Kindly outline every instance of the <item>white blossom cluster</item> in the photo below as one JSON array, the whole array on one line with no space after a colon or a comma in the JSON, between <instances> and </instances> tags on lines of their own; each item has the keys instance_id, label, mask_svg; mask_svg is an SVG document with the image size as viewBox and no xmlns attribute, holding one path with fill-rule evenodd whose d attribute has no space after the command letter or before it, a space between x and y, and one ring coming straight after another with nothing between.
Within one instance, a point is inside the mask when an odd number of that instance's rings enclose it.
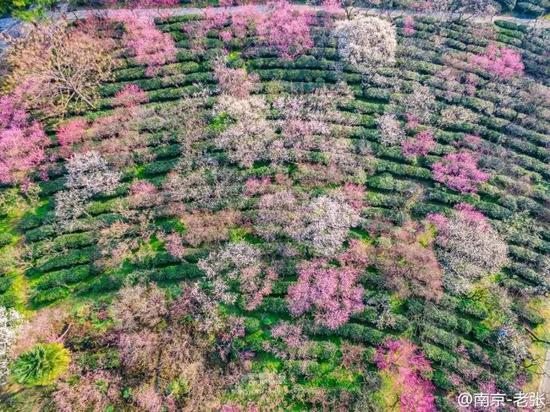
<instances>
[{"instance_id":1,"label":"white blossom cluster","mask_svg":"<svg viewBox=\"0 0 550 412\"><path fill-rule=\"evenodd\" d=\"M364 72L368 72L379 67L391 65L395 63L395 55L397 46L396 33L394 26L388 21L375 17L367 17L363 16L352 20L346 20L338 23L335 29L339 54L347 62L360 71Z\"/></svg>"},{"instance_id":2,"label":"white blossom cluster","mask_svg":"<svg viewBox=\"0 0 550 412\"><path fill-rule=\"evenodd\" d=\"M508 249L506 244L492 227L488 226L482 230L478 227L456 217L451 217L443 234L438 235L436 242L437 246L436 253L439 260L444 269L444 283L446 287L457 292L464 292L469 290L472 283L478 280L483 276L496 273L508 262L507 254Z\"/></svg>"},{"instance_id":3,"label":"white blossom cluster","mask_svg":"<svg viewBox=\"0 0 550 412\"><path fill-rule=\"evenodd\" d=\"M65 184L66 190L56 193L55 198L56 203L55 212L55 216L59 222L64 224L72 222L85 212L87 201L97 194L102 193L112 193L116 188L119 182L121 175L120 173L109 169L107 163L99 153L95 151L90 151L82 154L76 154L69 159L66 166L68 173L68 177Z\"/></svg>"},{"instance_id":4,"label":"white blossom cluster","mask_svg":"<svg viewBox=\"0 0 550 412\"><path fill-rule=\"evenodd\" d=\"M335 199L329 196L324 195L313 200L307 207L306 214L304 212L305 226L297 239L309 245L318 255L325 256L331 256L338 252L346 238L351 227L355 226L359 223L360 217L359 213L345 202L343 199Z\"/></svg>"},{"instance_id":5,"label":"white blossom cluster","mask_svg":"<svg viewBox=\"0 0 550 412\"><path fill-rule=\"evenodd\" d=\"M235 121L219 135L215 141L215 145L220 149L226 150L230 159L231 160L243 167L251 167L255 161L268 159L269 152L268 147L275 138L275 132L266 118L268 109L264 99L257 96L249 97L242 99L231 96L224 96L214 108L215 114L225 114Z\"/></svg>"},{"instance_id":6,"label":"white blossom cluster","mask_svg":"<svg viewBox=\"0 0 550 412\"><path fill-rule=\"evenodd\" d=\"M15 309L8 309L0 305L0 386L5 384L9 373L9 357L11 348L15 340L18 327L19 327L22 321L22 316Z\"/></svg>"},{"instance_id":7,"label":"white blossom cluster","mask_svg":"<svg viewBox=\"0 0 550 412\"><path fill-rule=\"evenodd\" d=\"M383 145L388 146L399 145L404 138L405 138L405 134L403 130L399 121L394 114L390 113L386 113L377 119L378 129L380 136L380 141Z\"/></svg>"}]
</instances>

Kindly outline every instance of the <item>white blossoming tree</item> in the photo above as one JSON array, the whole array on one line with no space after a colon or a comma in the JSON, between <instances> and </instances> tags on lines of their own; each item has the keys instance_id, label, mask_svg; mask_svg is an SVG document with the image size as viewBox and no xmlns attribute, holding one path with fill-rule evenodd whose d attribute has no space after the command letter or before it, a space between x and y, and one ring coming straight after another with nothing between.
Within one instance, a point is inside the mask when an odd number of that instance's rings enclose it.
<instances>
[{"instance_id":1,"label":"white blossoming tree","mask_svg":"<svg viewBox=\"0 0 550 412\"><path fill-rule=\"evenodd\" d=\"M0 305L0 386L5 385L9 372L9 357L11 349L16 337L17 330L22 321L22 316L15 309L8 309Z\"/></svg>"},{"instance_id":2,"label":"white blossoming tree","mask_svg":"<svg viewBox=\"0 0 550 412\"><path fill-rule=\"evenodd\" d=\"M395 63L395 55L397 46L396 33L394 26L388 21L375 17L367 17L363 16L351 20L347 20L339 22L336 27L334 33L337 39L338 49L340 56L347 62L362 72L368 72L379 67L391 65Z\"/></svg>"}]
</instances>

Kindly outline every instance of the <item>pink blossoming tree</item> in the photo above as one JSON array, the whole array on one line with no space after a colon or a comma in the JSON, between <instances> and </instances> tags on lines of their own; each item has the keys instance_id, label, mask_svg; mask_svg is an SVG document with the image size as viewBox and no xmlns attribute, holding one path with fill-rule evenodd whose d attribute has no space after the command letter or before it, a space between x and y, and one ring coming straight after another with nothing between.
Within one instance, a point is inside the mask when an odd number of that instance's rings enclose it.
<instances>
[{"instance_id":1,"label":"pink blossoming tree","mask_svg":"<svg viewBox=\"0 0 550 412\"><path fill-rule=\"evenodd\" d=\"M312 17L309 12L300 10L294 7L286 0L278 0L269 3L266 17L260 23L257 28L258 33L262 40L266 42L268 46L273 47L282 58L287 59L293 59L306 51L313 46L313 41L310 32L310 26L312 22Z\"/></svg>"},{"instance_id":2,"label":"pink blossoming tree","mask_svg":"<svg viewBox=\"0 0 550 412\"><path fill-rule=\"evenodd\" d=\"M436 412L435 406L434 385L424 376L431 372L431 366L421 353L418 347L405 339L402 338L394 340L388 340L377 349L374 360L379 369L388 374L393 384L393 392L399 396L401 411L412 412Z\"/></svg>"},{"instance_id":3,"label":"pink blossoming tree","mask_svg":"<svg viewBox=\"0 0 550 412\"><path fill-rule=\"evenodd\" d=\"M176 60L176 48L173 39L170 34L161 32L156 28L153 20L145 17L139 17L133 14L129 13L123 15L119 19L124 23L126 31L123 40L127 48L134 54L136 63L147 66L146 75L151 76L155 74L161 66Z\"/></svg>"},{"instance_id":4,"label":"pink blossoming tree","mask_svg":"<svg viewBox=\"0 0 550 412\"><path fill-rule=\"evenodd\" d=\"M490 44L483 54L472 56L469 61L474 66L480 68L501 79L509 79L514 77L523 75L524 71L524 65L522 59L521 54L509 48L504 47L500 48L494 44Z\"/></svg>"},{"instance_id":5,"label":"pink blossoming tree","mask_svg":"<svg viewBox=\"0 0 550 412\"><path fill-rule=\"evenodd\" d=\"M123 106L127 108L134 107L141 104L149 101L147 94L138 86L134 84L127 84L124 88L117 92L113 101L113 105L118 106Z\"/></svg>"},{"instance_id":6,"label":"pink blossoming tree","mask_svg":"<svg viewBox=\"0 0 550 412\"><path fill-rule=\"evenodd\" d=\"M363 300L363 287L356 284L360 273L357 269L342 267L334 267L328 264L326 260L321 259L310 262L305 262L300 266L298 282L289 288L287 299L292 316L299 316L313 309L316 324L330 328L335 329L347 322L352 314L362 311L364 307Z\"/></svg>"},{"instance_id":7,"label":"pink blossoming tree","mask_svg":"<svg viewBox=\"0 0 550 412\"><path fill-rule=\"evenodd\" d=\"M440 161L432 165L433 179L444 184L448 187L461 193L476 193L478 189L479 184L486 182L490 178L489 174L485 173L478 169L477 164L477 160L470 152L462 151L461 152L451 153L447 155Z\"/></svg>"},{"instance_id":8,"label":"pink blossoming tree","mask_svg":"<svg viewBox=\"0 0 550 412\"><path fill-rule=\"evenodd\" d=\"M436 144L432 132L428 130L416 134L414 138L403 141L401 145L404 157L413 158L417 156L423 156L427 155L430 151L434 149Z\"/></svg>"},{"instance_id":9,"label":"pink blossoming tree","mask_svg":"<svg viewBox=\"0 0 550 412\"><path fill-rule=\"evenodd\" d=\"M0 182L6 184L18 184L28 182L29 175L41 165L46 160L44 149L48 142L48 140L40 124L36 121L32 121L26 111L19 106L16 98L11 95L0 97Z\"/></svg>"}]
</instances>

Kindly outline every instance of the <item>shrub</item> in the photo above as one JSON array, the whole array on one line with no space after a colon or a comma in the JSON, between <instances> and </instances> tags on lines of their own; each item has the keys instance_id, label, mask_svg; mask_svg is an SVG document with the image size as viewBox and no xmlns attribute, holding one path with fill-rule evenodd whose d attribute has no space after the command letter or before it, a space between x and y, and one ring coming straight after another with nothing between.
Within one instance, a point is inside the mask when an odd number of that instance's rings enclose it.
<instances>
[{"instance_id":1,"label":"shrub","mask_svg":"<svg viewBox=\"0 0 550 412\"><path fill-rule=\"evenodd\" d=\"M477 193L478 185L487 181L490 176L477 168L477 159L469 152L465 151L461 151L456 153L451 153L447 155L439 162L432 164L433 179L444 184L450 188L461 193Z\"/></svg>"},{"instance_id":2,"label":"shrub","mask_svg":"<svg viewBox=\"0 0 550 412\"><path fill-rule=\"evenodd\" d=\"M60 343L52 343L48 344L39 344L29 351L22 354L15 360L11 370L13 379L18 383L27 386L37 386L50 385L60 376L67 371L70 361L70 355L68 350L63 347Z\"/></svg>"},{"instance_id":3,"label":"shrub","mask_svg":"<svg viewBox=\"0 0 550 412\"><path fill-rule=\"evenodd\" d=\"M257 26L257 32L260 37L268 46L273 47L282 58L287 59L293 59L302 54L314 45L310 33L310 26L312 22L312 17L307 10L301 10L294 7L287 0L278 0L268 3L267 8L267 13Z\"/></svg>"},{"instance_id":4,"label":"shrub","mask_svg":"<svg viewBox=\"0 0 550 412\"><path fill-rule=\"evenodd\" d=\"M391 65L395 63L395 56L397 45L395 28L388 22L377 17L359 17L352 20L346 20L338 23L334 31L338 42L338 50L341 57L347 62L361 71L368 72L378 67Z\"/></svg>"},{"instance_id":5,"label":"shrub","mask_svg":"<svg viewBox=\"0 0 550 412\"><path fill-rule=\"evenodd\" d=\"M352 314L362 311L364 307L363 300L363 287L355 285L360 272L356 269L344 267L332 267L324 260L317 260L310 262L305 262L300 265L298 283L289 287L287 299L291 314L295 316L299 316L313 309L316 324L330 328L335 329L347 322Z\"/></svg>"}]
</instances>

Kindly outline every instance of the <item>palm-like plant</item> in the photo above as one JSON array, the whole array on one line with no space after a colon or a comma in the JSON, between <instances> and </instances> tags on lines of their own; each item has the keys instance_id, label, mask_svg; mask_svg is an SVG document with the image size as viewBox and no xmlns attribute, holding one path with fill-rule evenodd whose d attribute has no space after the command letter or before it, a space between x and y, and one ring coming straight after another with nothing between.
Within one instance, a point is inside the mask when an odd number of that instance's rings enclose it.
<instances>
[{"instance_id":1,"label":"palm-like plant","mask_svg":"<svg viewBox=\"0 0 550 412\"><path fill-rule=\"evenodd\" d=\"M13 379L20 384L28 386L39 386L48 385L52 383L62 374L67 370L70 362L70 355L68 350L63 347L60 343L51 343L49 344L39 344L30 350L20 355L15 361L11 370Z\"/></svg>"}]
</instances>

